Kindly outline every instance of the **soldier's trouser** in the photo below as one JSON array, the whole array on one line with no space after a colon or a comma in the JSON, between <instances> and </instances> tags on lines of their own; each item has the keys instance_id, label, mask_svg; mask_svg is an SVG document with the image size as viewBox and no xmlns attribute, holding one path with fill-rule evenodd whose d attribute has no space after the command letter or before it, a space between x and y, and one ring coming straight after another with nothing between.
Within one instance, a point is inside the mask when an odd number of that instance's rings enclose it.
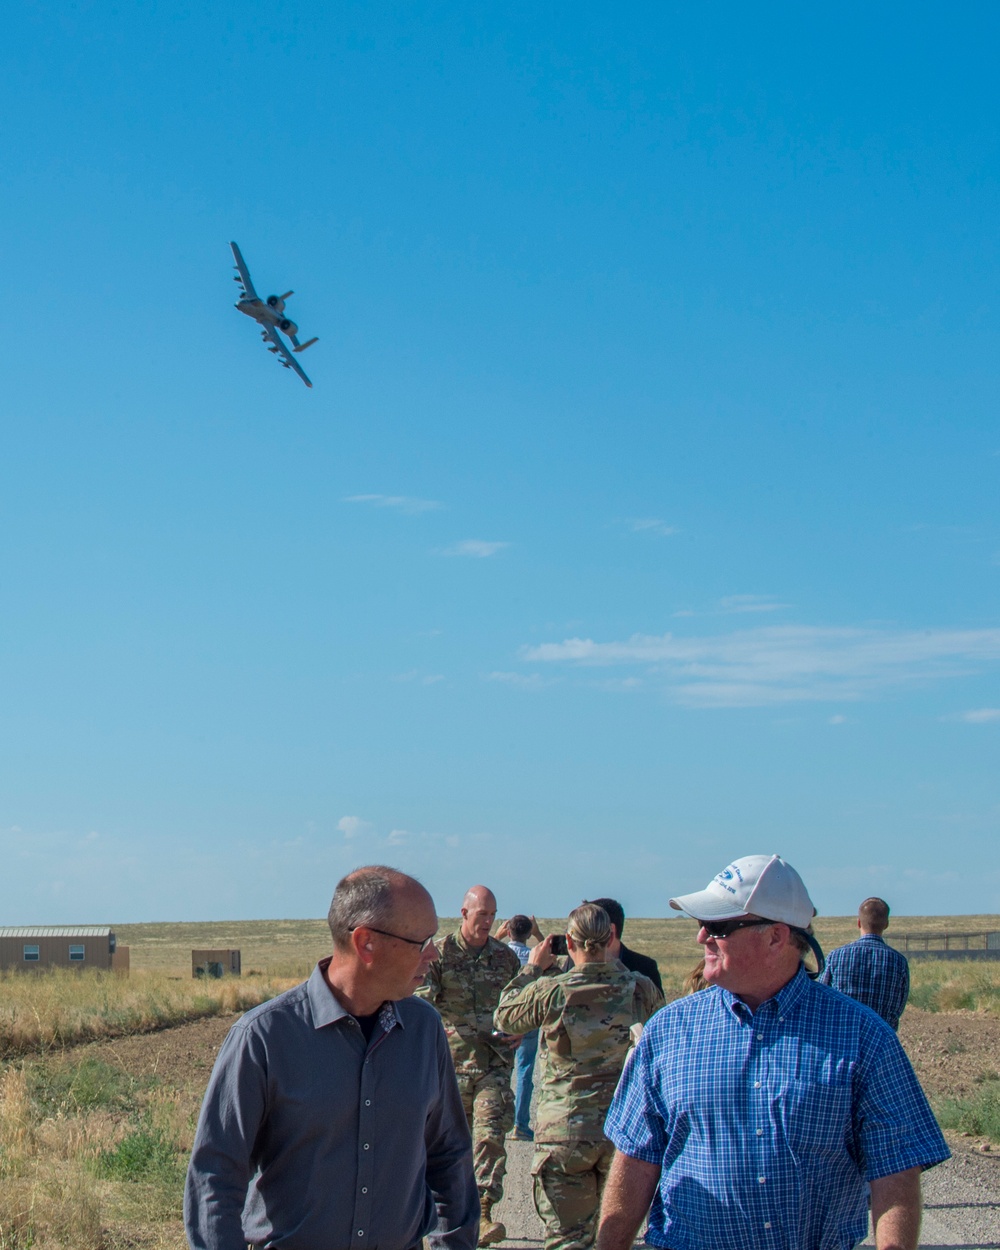
<instances>
[{"instance_id":1,"label":"soldier's trouser","mask_svg":"<svg viewBox=\"0 0 1000 1250\"><path fill-rule=\"evenodd\" d=\"M510 1084L510 1069L501 1069L477 1077L458 1073L458 1084L473 1140L473 1160L477 1186L481 1197L498 1203L502 1196L506 1162L505 1136L513 1125L514 1111L514 1096Z\"/></svg>"},{"instance_id":2,"label":"soldier's trouser","mask_svg":"<svg viewBox=\"0 0 1000 1250\"><path fill-rule=\"evenodd\" d=\"M608 1140L598 1141L577 1141L537 1144L532 1167L535 1208L545 1227L545 1250L587 1250L594 1245L600 1200L615 1148Z\"/></svg>"}]
</instances>

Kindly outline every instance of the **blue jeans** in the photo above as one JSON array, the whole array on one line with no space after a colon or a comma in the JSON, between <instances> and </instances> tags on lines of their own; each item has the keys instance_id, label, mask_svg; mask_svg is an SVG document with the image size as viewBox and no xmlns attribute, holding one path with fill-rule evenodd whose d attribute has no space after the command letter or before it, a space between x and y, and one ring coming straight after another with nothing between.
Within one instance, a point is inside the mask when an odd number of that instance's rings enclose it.
<instances>
[{"instance_id":1,"label":"blue jeans","mask_svg":"<svg viewBox=\"0 0 1000 1250\"><path fill-rule=\"evenodd\" d=\"M516 1087L515 1094L515 1127L524 1132L530 1132L529 1118L531 1101L533 1092L533 1071L538 1045L538 1030L525 1034L515 1052Z\"/></svg>"}]
</instances>

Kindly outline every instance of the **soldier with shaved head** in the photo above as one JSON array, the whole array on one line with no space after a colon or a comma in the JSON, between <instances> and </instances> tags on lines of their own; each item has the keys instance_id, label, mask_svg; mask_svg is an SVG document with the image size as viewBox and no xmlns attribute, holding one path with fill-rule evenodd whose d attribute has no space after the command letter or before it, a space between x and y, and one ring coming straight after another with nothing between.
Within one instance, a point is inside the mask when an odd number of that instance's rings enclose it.
<instances>
[{"instance_id":1,"label":"soldier with shaved head","mask_svg":"<svg viewBox=\"0 0 1000 1250\"><path fill-rule=\"evenodd\" d=\"M492 1219L492 1208L502 1197L506 1160L505 1136L513 1124L514 1101L511 1084L515 1040L494 1031L493 1015L505 986L521 970L517 955L505 944L490 936L497 910L495 895L486 887L478 884L469 889L462 903L460 928L441 941L439 959L430 966L424 985L415 992L436 1006L443 1021L468 1122L472 1131L474 1165L481 1206L480 1247L503 1240L507 1234L504 1225Z\"/></svg>"}]
</instances>

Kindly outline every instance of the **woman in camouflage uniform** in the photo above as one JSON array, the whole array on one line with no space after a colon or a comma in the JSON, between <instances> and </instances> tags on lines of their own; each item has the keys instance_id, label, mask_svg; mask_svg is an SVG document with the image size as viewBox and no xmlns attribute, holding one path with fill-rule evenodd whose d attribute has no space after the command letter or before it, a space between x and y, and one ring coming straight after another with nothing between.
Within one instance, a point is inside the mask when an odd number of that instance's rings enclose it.
<instances>
[{"instance_id":1,"label":"woman in camouflage uniform","mask_svg":"<svg viewBox=\"0 0 1000 1250\"><path fill-rule=\"evenodd\" d=\"M497 1029L510 1035L540 1028L541 1082L538 1098L535 1157L532 1167L535 1209L546 1227L545 1250L586 1250L593 1245L600 1197L614 1151L602 1129L629 1047L631 1025L645 1022L663 1001L650 980L605 957L612 932L609 916L596 904L585 904L570 913L566 938L573 967L566 973L547 975L555 966L550 936L533 949L528 963L504 990L494 1019Z\"/></svg>"}]
</instances>

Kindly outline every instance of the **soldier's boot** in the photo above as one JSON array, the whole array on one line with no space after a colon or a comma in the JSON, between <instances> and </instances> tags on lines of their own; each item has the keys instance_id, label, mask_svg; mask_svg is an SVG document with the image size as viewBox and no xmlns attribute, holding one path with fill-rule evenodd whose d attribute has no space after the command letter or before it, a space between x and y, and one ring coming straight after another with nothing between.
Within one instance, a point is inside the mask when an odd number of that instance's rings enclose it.
<instances>
[{"instance_id":1,"label":"soldier's boot","mask_svg":"<svg viewBox=\"0 0 1000 1250\"><path fill-rule=\"evenodd\" d=\"M507 1232L504 1224L493 1220L491 1215L494 1200L486 1196L481 1196L481 1215L478 1247L485 1247L502 1241L506 1239Z\"/></svg>"}]
</instances>

